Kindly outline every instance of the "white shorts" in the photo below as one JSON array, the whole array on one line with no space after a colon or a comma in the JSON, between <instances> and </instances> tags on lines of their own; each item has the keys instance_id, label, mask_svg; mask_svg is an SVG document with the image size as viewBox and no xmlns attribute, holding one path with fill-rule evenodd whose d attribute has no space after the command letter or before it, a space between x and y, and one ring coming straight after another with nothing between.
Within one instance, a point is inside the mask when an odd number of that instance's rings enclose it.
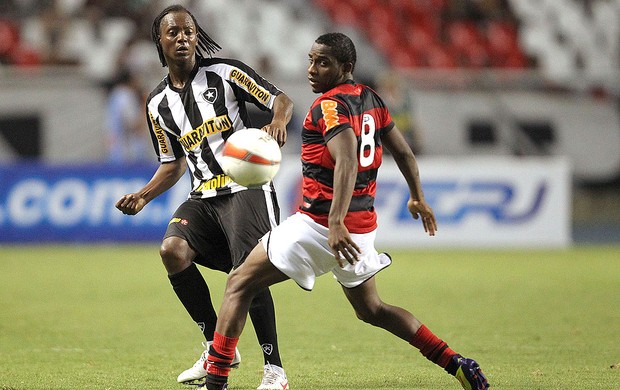
<instances>
[{"instance_id":1,"label":"white shorts","mask_svg":"<svg viewBox=\"0 0 620 390\"><path fill-rule=\"evenodd\" d=\"M316 277L331 271L336 279L345 287L350 288L356 287L373 276L377 273L391 264L391 258L386 254L377 252L374 246L376 231L363 234L351 234L352 239L359 247L361 252L359 261L353 265L347 263L344 268L340 268L328 243L328 229L312 220L309 216L298 212L288 218L270 232L263 237L261 241L271 262L281 271L296 282L303 289L312 290Z\"/></svg>"}]
</instances>

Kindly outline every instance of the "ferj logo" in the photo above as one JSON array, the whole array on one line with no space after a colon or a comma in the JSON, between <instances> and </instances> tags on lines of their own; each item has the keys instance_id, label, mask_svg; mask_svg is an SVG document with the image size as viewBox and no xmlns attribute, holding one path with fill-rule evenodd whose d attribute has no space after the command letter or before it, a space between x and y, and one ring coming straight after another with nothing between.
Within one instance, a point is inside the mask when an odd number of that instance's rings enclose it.
<instances>
[{"instance_id":1,"label":"ferj logo","mask_svg":"<svg viewBox=\"0 0 620 390\"><path fill-rule=\"evenodd\" d=\"M177 218L175 217L170 220L169 225L175 223L180 223L182 225L188 225L188 223L189 223L187 219Z\"/></svg>"}]
</instances>

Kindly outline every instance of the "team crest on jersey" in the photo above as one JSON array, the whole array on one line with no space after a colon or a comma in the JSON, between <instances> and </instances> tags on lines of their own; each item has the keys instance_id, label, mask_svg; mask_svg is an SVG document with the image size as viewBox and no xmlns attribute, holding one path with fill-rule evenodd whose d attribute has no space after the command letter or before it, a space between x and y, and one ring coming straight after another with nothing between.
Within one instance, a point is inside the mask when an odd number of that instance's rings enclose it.
<instances>
[{"instance_id":1,"label":"team crest on jersey","mask_svg":"<svg viewBox=\"0 0 620 390\"><path fill-rule=\"evenodd\" d=\"M213 104L217 99L217 89L213 87L209 87L202 93L202 97L204 98L207 103Z\"/></svg>"}]
</instances>

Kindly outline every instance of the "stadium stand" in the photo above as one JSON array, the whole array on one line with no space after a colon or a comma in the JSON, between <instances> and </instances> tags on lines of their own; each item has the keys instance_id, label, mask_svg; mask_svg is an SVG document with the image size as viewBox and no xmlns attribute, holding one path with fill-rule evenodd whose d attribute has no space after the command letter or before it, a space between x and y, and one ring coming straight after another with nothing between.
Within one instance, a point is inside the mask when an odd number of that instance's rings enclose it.
<instances>
[{"instance_id":1,"label":"stadium stand","mask_svg":"<svg viewBox=\"0 0 620 390\"><path fill-rule=\"evenodd\" d=\"M356 27L364 31L366 36L388 58L391 65L398 68L422 67L439 68L482 68L486 67L501 68L523 68L529 65L526 57L521 49L517 35L517 22L506 3L495 1L486 1L474 2L439 0L393 0L389 1L355 0L344 0L337 2L329 0L316 0L315 4L326 10L335 22Z\"/></svg>"},{"instance_id":2,"label":"stadium stand","mask_svg":"<svg viewBox=\"0 0 620 390\"><path fill-rule=\"evenodd\" d=\"M319 34L335 27L363 38L364 52L371 52L372 65L387 65L399 69L536 69L551 80L561 82L577 75L598 86L607 84L618 72L620 57L620 0L595 0L584 2L560 0L314 0L310 2L299 0L214 0L206 1L184 0L127 1L113 0L3 0L0 7L0 64L26 66L65 64L80 64L96 81L110 79L125 56L128 47L149 41L149 25L157 11L171 3L180 2L193 9L224 48L221 55L235 57L283 77L295 77L305 70L305 55L310 41Z\"/></svg>"}]
</instances>

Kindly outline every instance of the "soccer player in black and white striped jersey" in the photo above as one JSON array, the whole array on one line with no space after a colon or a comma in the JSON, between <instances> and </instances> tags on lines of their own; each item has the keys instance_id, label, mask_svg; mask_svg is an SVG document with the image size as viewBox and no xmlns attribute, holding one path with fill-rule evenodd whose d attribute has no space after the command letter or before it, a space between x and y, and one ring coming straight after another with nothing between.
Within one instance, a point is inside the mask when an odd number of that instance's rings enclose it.
<instances>
[{"instance_id":1,"label":"soccer player in black and white striped jersey","mask_svg":"<svg viewBox=\"0 0 620 390\"><path fill-rule=\"evenodd\" d=\"M271 122L262 128L282 145L286 142L286 127L292 116L293 103L289 97L247 65L237 60L210 57L220 48L198 24L194 16L182 6L174 5L163 10L154 21L151 34L163 66L168 66L168 74L148 97L146 107L147 121L160 165L150 181L140 191L122 196L115 206L124 213L133 215L141 211L150 201L170 188L189 170L193 185L187 200L177 209L169 223L159 251L174 291L194 321L198 324L206 339L204 352L194 366L180 374L177 380L186 383L201 379L207 374L205 364L208 346L213 339L217 316L212 303L209 289L196 264L227 273L241 264L261 237L279 222L279 210L273 185L269 183L257 188L246 188L236 183L223 173L220 162L223 147L227 138L237 130L251 127L245 104L250 103L273 114ZM274 304L269 290L265 289L253 300L250 314L264 357L264 377L258 389L288 389L288 384L278 349ZM232 365L238 365L240 358L238 351Z\"/></svg>"}]
</instances>

